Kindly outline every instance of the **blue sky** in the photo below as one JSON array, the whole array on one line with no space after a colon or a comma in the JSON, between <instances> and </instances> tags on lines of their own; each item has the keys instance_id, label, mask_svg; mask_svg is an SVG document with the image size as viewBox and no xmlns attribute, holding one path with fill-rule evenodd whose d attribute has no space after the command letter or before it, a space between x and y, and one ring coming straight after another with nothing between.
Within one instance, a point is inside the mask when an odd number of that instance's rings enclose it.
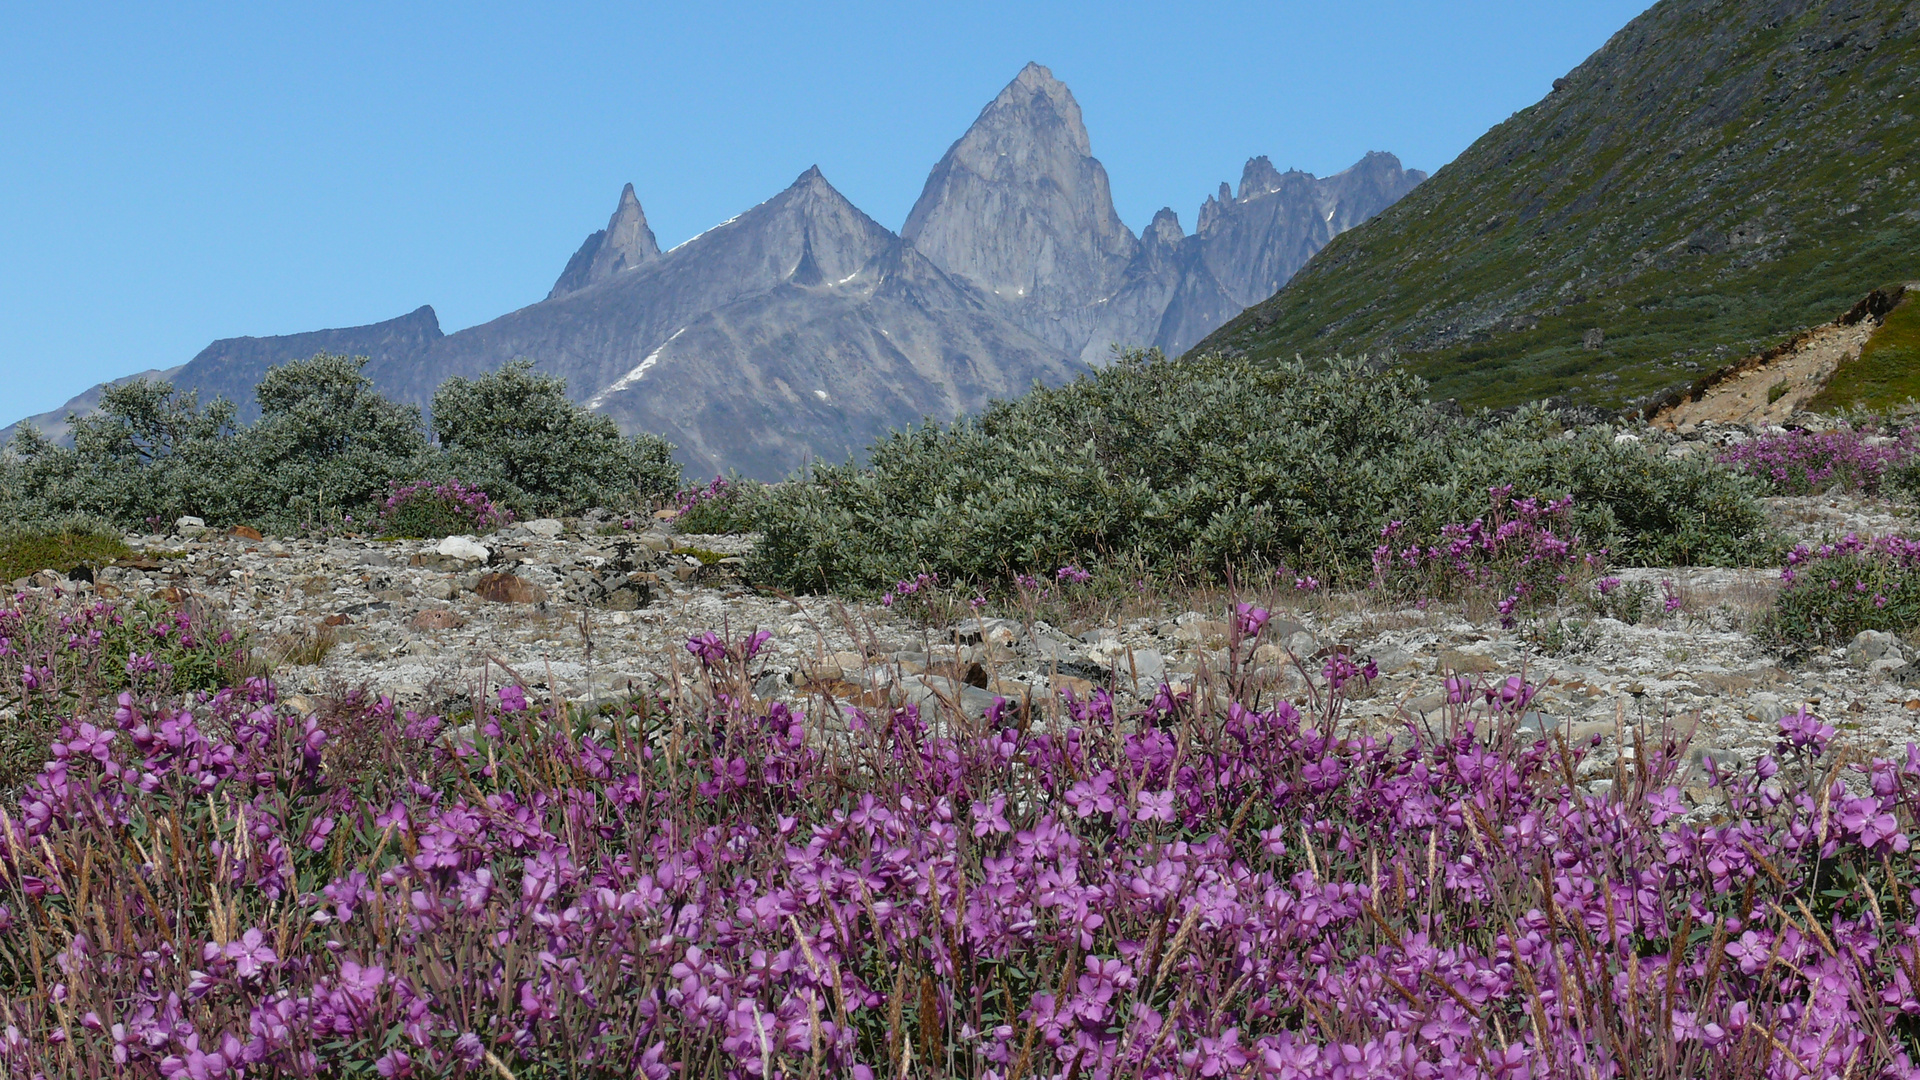
<instances>
[{"instance_id":1,"label":"blue sky","mask_svg":"<svg viewBox=\"0 0 1920 1080\"><path fill-rule=\"evenodd\" d=\"M1037 4L974 0L907 4L86 4L11 4L0 40L0 352L0 424L49 408L104 378L181 363L218 336L277 334L378 321L430 302L449 333L541 299L583 236L604 224L622 184L631 180L664 248L775 194L814 163L860 208L897 230L936 159L1028 59L1048 65L1078 97L1123 219L1137 231L1164 204L1191 230L1199 202L1254 154L1325 175L1378 148L1432 172L1509 114L1533 102L1644 7L1644 0L1423 0Z\"/></svg>"}]
</instances>

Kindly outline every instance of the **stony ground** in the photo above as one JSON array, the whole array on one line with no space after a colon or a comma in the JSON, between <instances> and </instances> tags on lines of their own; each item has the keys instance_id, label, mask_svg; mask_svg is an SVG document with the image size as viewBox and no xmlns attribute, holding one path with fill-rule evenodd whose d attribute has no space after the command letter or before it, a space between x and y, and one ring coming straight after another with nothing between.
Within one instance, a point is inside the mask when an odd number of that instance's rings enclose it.
<instances>
[{"instance_id":1,"label":"stony ground","mask_svg":"<svg viewBox=\"0 0 1920 1080\"><path fill-rule=\"evenodd\" d=\"M18 584L112 595L193 596L250 629L260 661L273 667L288 693L315 695L368 685L415 708L455 708L477 688L511 678L576 703L604 700L671 681L693 664L685 643L696 633L770 631L759 695L804 701L814 710L946 697L978 716L999 697L1056 709L1060 691L1110 686L1124 699L1151 694L1161 681L1212 686L1228 663L1229 598L1213 594L1055 626L1027 615L933 628L880 605L820 597L792 598L752 589L740 574L752 538L678 535L662 521L634 533L587 521L529 522L487 537L424 541L274 539L203 531L128 537L136 555L84 582L37 577ZM1651 737L1668 726L1692 732L1693 755L1748 760L1772 746L1776 718L1804 704L1830 718L1862 752L1920 737L1920 663L1905 665L1916 649L1890 635L1869 635L1847 648L1789 659L1765 647L1752 633L1776 586L1777 571L1678 568L1622 571L1626 589L1641 585L1652 601L1634 624L1575 610L1545 612L1508 629L1492 611L1437 604L1422 610L1381 608L1369 594L1268 596L1275 619L1244 664L1258 693L1303 699L1320 689L1325 660L1334 651L1373 659L1380 672L1348 709L1353 723L1382 724L1437 712L1449 673L1489 680L1520 673L1541 687L1526 724L1610 742L1629 729ZM1901 531L1913 526L1892 504L1834 496L1770 500L1776 526L1802 539ZM1701 440L1664 445L1648 431L1651 453L1698 452Z\"/></svg>"}]
</instances>

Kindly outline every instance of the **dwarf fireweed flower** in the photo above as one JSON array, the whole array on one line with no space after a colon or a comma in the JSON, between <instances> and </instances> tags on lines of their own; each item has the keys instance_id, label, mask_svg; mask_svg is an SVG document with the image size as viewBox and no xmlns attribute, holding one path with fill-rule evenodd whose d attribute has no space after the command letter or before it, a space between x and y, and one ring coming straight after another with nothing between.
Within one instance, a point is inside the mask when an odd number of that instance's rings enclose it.
<instances>
[{"instance_id":1,"label":"dwarf fireweed flower","mask_svg":"<svg viewBox=\"0 0 1920 1080\"><path fill-rule=\"evenodd\" d=\"M1238 633L1243 637L1256 637L1271 619L1270 611L1245 602L1235 605L1235 616Z\"/></svg>"},{"instance_id":2,"label":"dwarf fireweed flower","mask_svg":"<svg viewBox=\"0 0 1920 1080\"><path fill-rule=\"evenodd\" d=\"M1871 494L1879 490L1887 469L1912 459L1920 439L1920 427L1902 429L1891 441L1876 444L1868 441L1868 433L1850 428L1827 432L1796 430L1761 437L1730 447L1716 455L1719 462L1767 482L1777 495L1813 495L1837 486L1847 491Z\"/></svg>"},{"instance_id":3,"label":"dwarf fireweed flower","mask_svg":"<svg viewBox=\"0 0 1920 1080\"><path fill-rule=\"evenodd\" d=\"M936 1059L952 1075L1363 1077L1642 1076L1682 1061L1687 1076L1909 1075L1920 874L1907 861L1920 795L1920 746L1889 762L1837 753L1835 728L1805 709L1781 720L1779 753L1699 780L1678 737L1652 726L1626 783L1597 787L1580 765L1590 747L1531 738L1520 721L1535 691L1520 675L1448 679L1444 706L1395 728L1342 720L1371 664L1339 653L1341 682L1303 704L1163 688L1131 715L1104 693L1062 702L1051 717L1004 701L980 717L878 703L817 717L737 690L742 663L765 639L701 634L704 675L618 711L532 713L519 686L476 702L468 734L370 695L344 695L305 715L283 704L267 679L204 694L138 685L71 706L39 769L0 810L0 956L45 954L4 983L3 1071L167 1077L534 1075L886 1076ZM97 917L76 918L83 866L89 891L139 884ZM20 694L21 662L3 659L0 692Z\"/></svg>"}]
</instances>

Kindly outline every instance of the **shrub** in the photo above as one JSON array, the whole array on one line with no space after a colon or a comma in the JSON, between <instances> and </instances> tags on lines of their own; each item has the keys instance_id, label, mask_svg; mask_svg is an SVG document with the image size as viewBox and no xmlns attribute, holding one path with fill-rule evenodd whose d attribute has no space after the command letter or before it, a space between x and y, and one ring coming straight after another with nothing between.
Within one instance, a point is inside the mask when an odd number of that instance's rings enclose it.
<instances>
[{"instance_id":1,"label":"shrub","mask_svg":"<svg viewBox=\"0 0 1920 1080\"><path fill-rule=\"evenodd\" d=\"M623 440L612 422L569 403L561 381L533 375L524 362L474 380L450 379L435 400L440 449L428 444L418 408L381 397L362 373L366 359L321 354L270 369L256 389L262 419L251 427L237 428L233 404L219 398L208 404L163 382L141 381L106 389L97 413L73 420L74 447L60 448L29 427L0 456L0 513L16 520L44 520L84 514L130 529L194 514L214 524L244 524L284 531L372 521L395 484L460 476L521 513L576 513L592 507L636 507L671 494L680 481L670 445L649 435Z\"/></svg>"},{"instance_id":2,"label":"shrub","mask_svg":"<svg viewBox=\"0 0 1920 1080\"><path fill-rule=\"evenodd\" d=\"M302 716L261 680L192 701L148 690L74 716L0 830L0 999L9 1020L0 1058L14 1073L68 1076L907 1076L1545 1076L1726 1077L1911 1074L1916 866L1906 855L1920 802L1920 756L1858 764L1857 785L1835 784L1834 728L1804 710L1781 720L1776 750L1739 774L1710 773L1714 816L1696 818L1678 787L1687 747L1660 735L1614 766L1604 794L1578 785L1589 746L1517 735L1534 689L1520 678L1448 680L1435 727L1336 737L1354 664L1330 657L1308 710L1164 692L1136 717L1116 716L1111 700L1069 701L1044 725L998 707L982 722L909 708L821 723L782 706L750 707L758 633L735 641L710 633L688 642L692 672L672 694L590 718L540 711L516 685L483 698L463 728L348 693Z\"/></svg>"},{"instance_id":3,"label":"shrub","mask_svg":"<svg viewBox=\"0 0 1920 1080\"><path fill-rule=\"evenodd\" d=\"M234 437L233 404L219 399L203 407L195 393L179 393L170 384L141 380L105 389L96 413L72 421L73 447L57 446L29 426L23 427L0 460L0 510L17 522L88 516L130 528L154 518L170 522L183 514L232 515L238 493L228 481L239 473L241 463Z\"/></svg>"},{"instance_id":4,"label":"shrub","mask_svg":"<svg viewBox=\"0 0 1920 1080\"><path fill-rule=\"evenodd\" d=\"M1849 427L1827 432L1797 430L1761 437L1729 447L1718 455L1718 461L1766 482L1774 493L1782 495L1807 495L1821 493L1836 487L1852 493L1876 494L1888 469L1913 460L1920 429L1907 428L1893 442L1870 443L1867 434Z\"/></svg>"},{"instance_id":5,"label":"shrub","mask_svg":"<svg viewBox=\"0 0 1920 1080\"><path fill-rule=\"evenodd\" d=\"M1129 353L1096 375L992 406L978 418L898 432L871 448L868 466L825 466L772 492L760 515L759 571L788 589L877 591L923 570L948 580L1002 583L1031 567L1134 561L1160 574L1191 572L1214 576L1284 560L1325 568L1366 565L1376 530L1395 519L1429 534L1476 514L1488 488L1511 484L1524 496L1576 499L1578 531L1622 560L1740 562L1764 551L1762 517L1750 485L1709 464L1660 459L1592 432L1566 439L1544 414L1532 413L1488 429L1447 418L1426 404L1419 380L1355 363L1262 365L1214 357L1167 360L1154 353Z\"/></svg>"},{"instance_id":6,"label":"shrub","mask_svg":"<svg viewBox=\"0 0 1920 1080\"><path fill-rule=\"evenodd\" d=\"M232 491L233 509L208 519L232 520L229 514L285 530L302 524L343 522L349 515L362 522L369 521L393 482L432 468L418 407L396 404L377 393L362 371L367 359L325 354L271 368L255 389L262 413L260 422L238 434L241 469L224 482Z\"/></svg>"},{"instance_id":7,"label":"shrub","mask_svg":"<svg viewBox=\"0 0 1920 1080\"><path fill-rule=\"evenodd\" d=\"M1782 585L1761 631L1766 637L1789 648L1846 642L1863 630L1908 631L1920 626L1920 542L1895 536L1864 540L1851 534L1837 542L1815 546L1797 545L1788 555L1781 575Z\"/></svg>"},{"instance_id":8,"label":"shrub","mask_svg":"<svg viewBox=\"0 0 1920 1080\"><path fill-rule=\"evenodd\" d=\"M516 361L476 379L450 378L435 393L432 404L433 428L454 472L487 490L524 517L595 506L617 509L633 508L674 495L680 484L680 469L672 460L672 446L654 435L623 438L611 418L583 410L565 397L565 380L534 373L530 362Z\"/></svg>"},{"instance_id":9,"label":"shrub","mask_svg":"<svg viewBox=\"0 0 1920 1080\"><path fill-rule=\"evenodd\" d=\"M432 484L423 481L395 486L380 510L379 523L381 532L386 536L417 538L440 538L452 535L477 535L494 531L511 521L513 514L496 506L485 492L467 486L456 480Z\"/></svg>"}]
</instances>

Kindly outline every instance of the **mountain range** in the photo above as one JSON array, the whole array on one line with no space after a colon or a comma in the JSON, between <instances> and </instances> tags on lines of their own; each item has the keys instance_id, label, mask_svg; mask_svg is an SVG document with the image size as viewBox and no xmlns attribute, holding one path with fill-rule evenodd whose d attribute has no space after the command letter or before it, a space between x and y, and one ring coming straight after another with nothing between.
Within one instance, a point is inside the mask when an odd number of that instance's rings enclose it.
<instances>
[{"instance_id":1,"label":"mountain range","mask_svg":"<svg viewBox=\"0 0 1920 1080\"><path fill-rule=\"evenodd\" d=\"M668 251L661 251L631 184L622 191L607 227L586 237L544 299L483 324L445 335L429 306L381 324L292 335L218 340L182 366L151 373L206 396L224 395L254 415L252 388L271 366L324 351L369 356L366 372L383 394L424 405L446 377L478 375L519 357L567 380L570 396L633 431L664 434L690 469L776 479L814 459L846 460L889 430L927 418L947 420L1040 383L1058 384L1105 360L1116 343L1183 351L1246 307L1267 298L1334 237L1384 211L1426 177L1377 152L1333 177L1277 171L1264 156L1247 162L1237 193L1225 184L1201 206L1193 235L1165 208L1138 237L1120 220L1074 96L1046 68L1031 63L994 98L937 163L898 235L861 213L814 167L772 198ZM21 421L62 436L66 415L91 409L103 388L96 386L57 411Z\"/></svg>"},{"instance_id":2,"label":"mountain range","mask_svg":"<svg viewBox=\"0 0 1920 1080\"><path fill-rule=\"evenodd\" d=\"M1872 289L1920 279L1920 6L1909 0L1662 0L1626 26L1539 101L1496 127L1366 227L1335 238L1283 289L1215 330L1200 347L1256 357L1388 353L1432 382L1435 396L1499 407L1552 397L1615 409L1656 403L1714 370L1845 312Z\"/></svg>"}]
</instances>

